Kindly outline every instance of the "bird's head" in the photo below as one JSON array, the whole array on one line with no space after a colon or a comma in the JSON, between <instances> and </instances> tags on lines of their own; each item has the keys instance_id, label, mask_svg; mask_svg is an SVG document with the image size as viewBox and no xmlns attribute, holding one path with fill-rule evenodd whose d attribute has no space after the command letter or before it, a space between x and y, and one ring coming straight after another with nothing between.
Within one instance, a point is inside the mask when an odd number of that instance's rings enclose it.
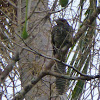
<instances>
[{"instance_id":1,"label":"bird's head","mask_svg":"<svg viewBox=\"0 0 100 100\"><path fill-rule=\"evenodd\" d=\"M67 21L65 20L67 19L60 18L55 20L54 21L58 24L56 25L61 25L68 24L69 25Z\"/></svg>"}]
</instances>

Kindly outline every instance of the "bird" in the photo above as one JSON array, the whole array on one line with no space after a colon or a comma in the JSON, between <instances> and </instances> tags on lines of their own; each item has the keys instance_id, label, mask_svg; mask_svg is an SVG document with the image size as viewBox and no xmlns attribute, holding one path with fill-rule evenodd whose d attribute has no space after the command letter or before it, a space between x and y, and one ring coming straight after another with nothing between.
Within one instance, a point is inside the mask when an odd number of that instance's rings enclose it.
<instances>
[{"instance_id":1,"label":"bird","mask_svg":"<svg viewBox=\"0 0 100 100\"><path fill-rule=\"evenodd\" d=\"M59 61L60 60L64 62L65 62L65 55L62 54L64 53L60 50L65 46L66 46L71 42L72 38L73 29L69 24L66 19L62 18L58 18L60 19L53 20L57 23L55 24L57 25L53 26L51 34L51 41L53 48L53 55L55 56L56 54L60 55ZM56 77L56 82L55 80L56 87L58 94L62 95L64 92L66 83L66 79L64 79ZM63 64L59 62L56 62L55 66L54 68L55 72L62 74L65 74L66 72L66 66Z\"/></svg>"}]
</instances>

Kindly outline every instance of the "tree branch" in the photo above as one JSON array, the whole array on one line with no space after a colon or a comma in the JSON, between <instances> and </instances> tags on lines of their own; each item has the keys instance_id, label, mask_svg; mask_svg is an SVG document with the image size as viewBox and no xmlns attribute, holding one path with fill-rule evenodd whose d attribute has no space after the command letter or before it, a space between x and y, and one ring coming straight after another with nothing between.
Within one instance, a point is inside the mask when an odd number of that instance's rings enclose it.
<instances>
[{"instance_id":1,"label":"tree branch","mask_svg":"<svg viewBox=\"0 0 100 100\"><path fill-rule=\"evenodd\" d=\"M47 75L51 75L56 77L63 78L69 80L88 80L88 81L92 79L99 78L100 78L100 75L96 75L94 76L90 75L77 77L71 77L67 75L60 74L55 72L47 71L43 72L41 72L39 76L35 79L33 78L21 91L17 93L17 95L11 100L22 100L27 92L31 90L30 89L34 86L35 86L36 83L40 81L43 77Z\"/></svg>"},{"instance_id":2,"label":"tree branch","mask_svg":"<svg viewBox=\"0 0 100 100\"><path fill-rule=\"evenodd\" d=\"M74 44L70 44L66 46L63 48L62 49L63 54L64 52L64 55L67 54L69 48L76 43L78 40L87 29L89 26L90 25L92 24L95 19L98 15L99 13L100 15L100 7L97 7L97 8L88 19L84 22L83 21L83 25L78 31L73 39L73 42ZM50 62L45 69L46 70L50 70L52 67L54 63L54 61L50 61ZM56 54L55 57L56 58L58 59L59 57L60 56ZM74 70L75 70L75 69L74 68Z\"/></svg>"},{"instance_id":3,"label":"tree branch","mask_svg":"<svg viewBox=\"0 0 100 100\"><path fill-rule=\"evenodd\" d=\"M17 95L11 100L22 100L27 92L30 91L30 90L36 83L40 81L40 79L42 79L45 75L46 77L46 73L42 72L41 72L39 76L35 79L33 78L21 91L17 93Z\"/></svg>"},{"instance_id":4,"label":"tree branch","mask_svg":"<svg viewBox=\"0 0 100 100\"><path fill-rule=\"evenodd\" d=\"M99 78L100 78L100 75L94 75L96 76L90 75L83 76L75 77L71 77L68 75L60 74L55 72L47 71L43 73L47 74L45 75L51 75L56 77L63 78L69 80L87 80L88 81L92 79Z\"/></svg>"},{"instance_id":5,"label":"tree branch","mask_svg":"<svg viewBox=\"0 0 100 100\"><path fill-rule=\"evenodd\" d=\"M26 48L21 46L17 43L17 44L14 41L13 43L15 43L17 46L20 46L21 48L38 55L40 56L51 60L50 61L49 64L44 69L46 71L46 70L50 70L54 63L55 63L55 61L63 64L63 65L68 66L69 68L72 68L75 71L81 75L83 76L86 76L86 74L84 74L79 71L74 66L72 66L65 63L66 63L61 61L62 61L56 58L59 58L59 55L55 55L55 58L49 56L46 56L47 55L42 54L31 48L31 47L28 46L25 42L25 40L24 43L28 48ZM29 48L29 49L28 49Z\"/></svg>"},{"instance_id":6,"label":"tree branch","mask_svg":"<svg viewBox=\"0 0 100 100\"><path fill-rule=\"evenodd\" d=\"M90 25L92 24L95 19L98 15L99 13L100 15L100 7L97 7L97 8L88 19L84 22L83 21L83 26L79 29L75 36L73 40L75 44L77 42L78 40L87 29L89 26Z\"/></svg>"},{"instance_id":7,"label":"tree branch","mask_svg":"<svg viewBox=\"0 0 100 100\"><path fill-rule=\"evenodd\" d=\"M97 78L100 78L100 75L98 75L92 76L83 74L77 70L77 69L72 66L66 64L56 59L55 58L59 58L59 55L54 56L56 57L54 58L49 57L46 56L39 53L35 51L34 51L33 49L30 50L28 50L32 52L32 50L33 50L33 54L34 53L37 54L38 54L38 55L46 58L51 59L50 62L46 67L45 71L40 73L40 74L36 79L32 79L20 92L11 100L22 100L27 92L41 79L45 76L47 75L51 75L56 77L63 78L70 80L89 80ZM68 66L77 72L81 75L83 76L77 77L71 77L66 75L55 73L57 72L51 72L47 70L50 70L55 62L54 61L54 60L58 62L60 62L66 65L67 66ZM89 26L90 25L91 25L97 16L100 12L100 7L98 7L96 11L92 12L94 13L88 18L90 19L87 19L84 23L84 25L80 28L75 36L73 42L74 40L74 43L78 41L78 40L87 29ZM65 54L72 45L68 44L70 45L66 47L61 50L64 51Z\"/></svg>"},{"instance_id":8,"label":"tree branch","mask_svg":"<svg viewBox=\"0 0 100 100\"><path fill-rule=\"evenodd\" d=\"M0 77L0 83L4 81L4 79L8 76L11 71L12 71L13 67L18 60L19 62L19 54L18 51L12 59L11 64L10 62L1 74Z\"/></svg>"},{"instance_id":9,"label":"tree branch","mask_svg":"<svg viewBox=\"0 0 100 100\"><path fill-rule=\"evenodd\" d=\"M7 0L9 4L10 4L14 7L17 8L17 7L13 1L9 0Z\"/></svg>"}]
</instances>

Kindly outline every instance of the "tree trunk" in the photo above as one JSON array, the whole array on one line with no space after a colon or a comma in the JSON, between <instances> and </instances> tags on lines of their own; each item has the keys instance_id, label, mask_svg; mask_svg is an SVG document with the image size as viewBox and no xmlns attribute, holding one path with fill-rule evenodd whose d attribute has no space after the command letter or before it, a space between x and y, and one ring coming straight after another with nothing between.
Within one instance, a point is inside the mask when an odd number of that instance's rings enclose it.
<instances>
[{"instance_id":1,"label":"tree trunk","mask_svg":"<svg viewBox=\"0 0 100 100\"><path fill-rule=\"evenodd\" d=\"M34 50L35 50L40 53L50 56L52 56L51 36L50 35L51 25L49 19L49 17L46 21L45 17L47 14L47 12L43 12L41 11L48 10L48 0L41 1L38 3L38 1L36 0L33 1L29 0L28 9L31 13L34 8L35 10L34 12L28 21L28 34L30 34L30 38L29 36L25 41L26 42L28 46L24 46L26 45L22 42L22 43L19 42L21 47L17 48L17 49L21 51L19 66L20 76L22 87L24 87L31 79L36 78L43 69L43 67L50 61L45 58L26 50L21 48L22 47L28 48L29 47ZM34 87L26 94L25 99L28 100L48 100L51 94L50 93L50 88L51 84L50 82L51 78L49 77L45 77ZM18 15L22 15L22 20L25 19L25 8L23 8L21 14ZM22 0L22 2L21 6L24 7L26 5L25 0ZM20 25L20 21L19 22L19 26L21 26L23 25ZM19 8L18 12L18 14L20 10ZM41 12L39 13L35 13L36 12ZM20 27L19 28L19 29L21 33ZM30 14L28 11L29 16ZM31 3L31 6L29 6L30 5ZM20 2L19 0L18 2ZM37 2L38 4L37 6ZM20 20L20 18L18 19ZM18 38L17 39L18 41Z\"/></svg>"}]
</instances>

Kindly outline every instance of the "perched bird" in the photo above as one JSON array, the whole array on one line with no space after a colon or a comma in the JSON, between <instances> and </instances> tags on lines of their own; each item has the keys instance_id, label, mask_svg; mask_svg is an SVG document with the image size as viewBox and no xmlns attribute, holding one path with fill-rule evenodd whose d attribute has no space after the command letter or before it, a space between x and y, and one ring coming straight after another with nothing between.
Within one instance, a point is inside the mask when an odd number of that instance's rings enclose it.
<instances>
[{"instance_id":1,"label":"perched bird","mask_svg":"<svg viewBox=\"0 0 100 100\"><path fill-rule=\"evenodd\" d=\"M69 44L72 38L73 29L68 23L65 19L61 18L60 18L56 20L55 21L57 25L54 26L51 33L51 40L53 47L53 53L54 57L56 54L60 55L59 61L60 60L64 62L65 62L65 55L63 55L61 49L65 46L67 46L68 42ZM63 94L65 89L66 79L58 78L56 78L56 82L54 83L56 83L56 87L59 94L62 95ZM65 66L61 63L57 62L55 65L55 72L62 73L60 74L65 74L66 72L66 66Z\"/></svg>"}]
</instances>

